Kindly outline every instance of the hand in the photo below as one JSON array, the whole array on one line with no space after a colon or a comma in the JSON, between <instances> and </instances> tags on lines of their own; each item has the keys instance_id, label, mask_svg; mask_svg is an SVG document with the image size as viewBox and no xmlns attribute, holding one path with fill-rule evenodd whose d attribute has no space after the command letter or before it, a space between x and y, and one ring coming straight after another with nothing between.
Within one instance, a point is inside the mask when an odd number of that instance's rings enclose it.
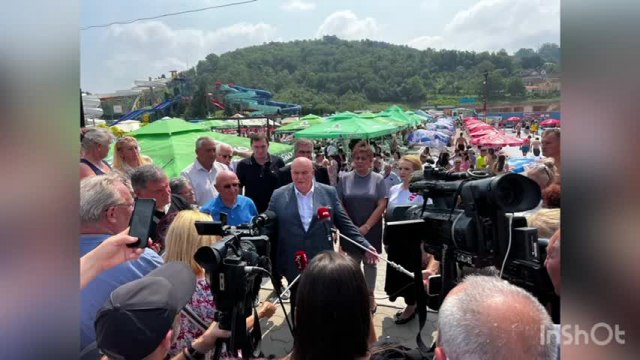
<instances>
[{"instance_id":1,"label":"hand","mask_svg":"<svg viewBox=\"0 0 640 360\"><path fill-rule=\"evenodd\" d=\"M103 271L123 263L127 261L136 260L143 254L145 248L130 248L126 246L136 242L137 238L128 235L129 227L123 231L106 239L99 246L94 249L95 253L95 260L100 263Z\"/></svg>"},{"instance_id":2,"label":"hand","mask_svg":"<svg viewBox=\"0 0 640 360\"><path fill-rule=\"evenodd\" d=\"M261 307L258 311L258 318L260 319L267 318L267 319L274 315L274 312L275 314L277 308L276 307L273 303L269 302L264 302Z\"/></svg>"},{"instance_id":3,"label":"hand","mask_svg":"<svg viewBox=\"0 0 640 360\"><path fill-rule=\"evenodd\" d=\"M223 330L219 328L219 324L217 322L213 322L210 326L193 344L194 348L200 352L205 353L215 348L217 339L222 339L231 337L231 331L227 330Z\"/></svg>"},{"instance_id":4,"label":"hand","mask_svg":"<svg viewBox=\"0 0 640 360\"><path fill-rule=\"evenodd\" d=\"M378 256L374 255L369 252L365 252L365 262L369 264L377 264L379 260ZM367 248L377 254L377 250L372 246L369 246L369 248Z\"/></svg>"},{"instance_id":5,"label":"hand","mask_svg":"<svg viewBox=\"0 0 640 360\"><path fill-rule=\"evenodd\" d=\"M155 251L157 253L159 253L161 250L160 244L158 243L154 243L149 239L148 243L148 247Z\"/></svg>"},{"instance_id":6,"label":"hand","mask_svg":"<svg viewBox=\"0 0 640 360\"><path fill-rule=\"evenodd\" d=\"M364 236L370 231L370 227L367 225L365 224L359 227L359 232Z\"/></svg>"}]
</instances>

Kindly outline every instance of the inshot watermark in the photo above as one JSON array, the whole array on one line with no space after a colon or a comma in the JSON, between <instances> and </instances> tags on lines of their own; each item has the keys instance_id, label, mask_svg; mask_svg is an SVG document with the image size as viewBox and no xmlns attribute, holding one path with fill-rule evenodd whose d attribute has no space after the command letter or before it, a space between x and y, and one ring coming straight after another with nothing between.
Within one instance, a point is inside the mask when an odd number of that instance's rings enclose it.
<instances>
[{"instance_id":1,"label":"inshot watermark","mask_svg":"<svg viewBox=\"0 0 640 360\"><path fill-rule=\"evenodd\" d=\"M542 345L548 344L552 342L562 345L586 345L593 344L599 346L604 346L615 343L625 345L625 331L621 329L618 324L612 325L602 322L594 324L590 329L584 329L577 325L566 324L554 327L553 330L548 330L543 327L540 333L540 341Z\"/></svg>"}]
</instances>

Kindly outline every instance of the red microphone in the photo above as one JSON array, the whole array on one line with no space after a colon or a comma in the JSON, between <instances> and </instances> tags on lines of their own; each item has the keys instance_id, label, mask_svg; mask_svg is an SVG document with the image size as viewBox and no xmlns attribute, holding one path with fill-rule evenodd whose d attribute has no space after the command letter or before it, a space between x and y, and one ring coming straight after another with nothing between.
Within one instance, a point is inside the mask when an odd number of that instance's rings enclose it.
<instances>
[{"instance_id":1,"label":"red microphone","mask_svg":"<svg viewBox=\"0 0 640 360\"><path fill-rule=\"evenodd\" d=\"M294 258L294 262L298 271L302 272L306 267L308 263L308 258L307 253L303 250L299 250L295 252Z\"/></svg>"},{"instance_id":2,"label":"red microphone","mask_svg":"<svg viewBox=\"0 0 640 360\"><path fill-rule=\"evenodd\" d=\"M331 223L331 208L329 207L319 207L317 210L317 216L319 221L324 223L325 228L328 240L328 241L332 242Z\"/></svg>"},{"instance_id":3,"label":"red microphone","mask_svg":"<svg viewBox=\"0 0 640 360\"><path fill-rule=\"evenodd\" d=\"M323 221L332 219L331 218L331 211L330 207L319 207L317 210L317 214L318 220Z\"/></svg>"}]
</instances>

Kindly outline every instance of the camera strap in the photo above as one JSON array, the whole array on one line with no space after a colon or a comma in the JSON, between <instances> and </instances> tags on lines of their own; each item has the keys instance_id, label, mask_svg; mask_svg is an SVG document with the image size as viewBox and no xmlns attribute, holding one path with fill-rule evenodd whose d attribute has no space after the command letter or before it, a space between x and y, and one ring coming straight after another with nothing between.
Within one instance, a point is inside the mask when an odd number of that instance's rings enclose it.
<instances>
[{"instance_id":1,"label":"camera strap","mask_svg":"<svg viewBox=\"0 0 640 360\"><path fill-rule=\"evenodd\" d=\"M186 316L189 321L190 321L200 329L200 330L205 331L207 330L210 324L208 324L202 319L191 309L189 305L187 305L182 309L181 313Z\"/></svg>"}]
</instances>

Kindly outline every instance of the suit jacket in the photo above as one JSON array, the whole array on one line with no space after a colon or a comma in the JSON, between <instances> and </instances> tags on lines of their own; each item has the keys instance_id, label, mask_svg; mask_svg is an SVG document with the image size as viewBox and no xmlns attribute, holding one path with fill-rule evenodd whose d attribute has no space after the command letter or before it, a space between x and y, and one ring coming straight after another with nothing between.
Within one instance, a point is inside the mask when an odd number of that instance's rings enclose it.
<instances>
[{"instance_id":1,"label":"suit jacket","mask_svg":"<svg viewBox=\"0 0 640 360\"><path fill-rule=\"evenodd\" d=\"M281 187L292 183L291 168L291 164L290 164L279 169L278 174L278 178L279 182L278 186ZM330 182L327 168L318 165L314 163L313 166L314 166L315 178L316 183L320 183L330 185Z\"/></svg>"},{"instance_id":2,"label":"suit jacket","mask_svg":"<svg viewBox=\"0 0 640 360\"><path fill-rule=\"evenodd\" d=\"M295 192L294 184L289 184L274 190L268 209L274 211L277 216L277 229L274 230L276 237L272 239L272 247L274 254L275 276L284 275L290 283L299 273L295 265L294 258L296 251L303 250L307 253L309 261L322 250L333 250L333 242L328 240L326 224L320 222L315 215L319 207L331 207L332 223L339 229L341 233L368 248L370 245L360 233L357 227L353 224L340 203L336 189L331 186L319 183L315 183L313 198L314 215L307 231L305 231L299 214Z\"/></svg>"}]
</instances>

